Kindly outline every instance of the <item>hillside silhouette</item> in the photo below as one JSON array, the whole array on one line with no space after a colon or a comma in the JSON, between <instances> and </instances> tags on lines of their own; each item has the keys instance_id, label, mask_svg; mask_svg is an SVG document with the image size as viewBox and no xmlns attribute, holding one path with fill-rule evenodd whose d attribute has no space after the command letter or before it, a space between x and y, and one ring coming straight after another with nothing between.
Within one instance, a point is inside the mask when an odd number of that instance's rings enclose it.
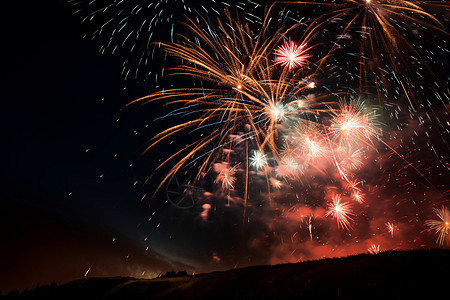
<instances>
[{"instance_id":1,"label":"hillside silhouette","mask_svg":"<svg viewBox=\"0 0 450 300\"><path fill-rule=\"evenodd\" d=\"M382 252L376 255L363 254L342 258L331 258L294 264L287 264L272 266L258 266L236 269L228 271L185 276L184 272L172 273L176 276L163 276L153 279L140 279L125 277L101 278L89 278L73 281L59 286L54 283L21 292L12 291L0 299L24 298L33 299L172 299L312 299L312 297L328 297L328 299L354 299L358 298L371 299L411 299L428 298L440 295L446 297L446 288L450 281L450 250L437 250L393 251Z\"/></svg>"}]
</instances>

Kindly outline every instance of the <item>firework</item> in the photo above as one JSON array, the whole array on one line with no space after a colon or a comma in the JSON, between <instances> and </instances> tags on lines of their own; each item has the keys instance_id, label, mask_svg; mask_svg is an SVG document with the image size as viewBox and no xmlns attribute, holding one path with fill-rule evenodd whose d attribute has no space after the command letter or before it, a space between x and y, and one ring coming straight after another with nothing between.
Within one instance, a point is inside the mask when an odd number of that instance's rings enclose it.
<instances>
[{"instance_id":1,"label":"firework","mask_svg":"<svg viewBox=\"0 0 450 300\"><path fill-rule=\"evenodd\" d=\"M350 204L346 202L342 202L341 199L341 195L339 194L335 194L332 196L332 200L328 205L328 210L326 214L328 216L330 216L336 219L339 228L350 230L351 228L350 222L352 219L351 217L353 214Z\"/></svg>"},{"instance_id":2,"label":"firework","mask_svg":"<svg viewBox=\"0 0 450 300\"><path fill-rule=\"evenodd\" d=\"M340 164L343 169L349 171L356 170L363 166L364 154L362 150L358 148L339 147L337 151L338 152L338 156L340 159Z\"/></svg>"},{"instance_id":3,"label":"firework","mask_svg":"<svg viewBox=\"0 0 450 300\"><path fill-rule=\"evenodd\" d=\"M185 76L202 82L203 88L180 88L160 91L129 103L147 103L155 101L165 101L165 105L174 105L178 108L167 116L197 115L198 117L168 128L155 136L147 151L168 138L172 138L183 131L200 133L198 139L169 157L155 171L176 160L176 162L158 188L184 167L198 166L196 179L207 173L212 163L220 160L225 150L237 144L244 144L247 152L250 146L262 153L270 152L277 159L280 155L277 140L280 134L278 124L299 118L300 114L305 115L329 111L326 106L333 102L323 102L307 101L308 106L298 107L299 96L308 89L309 81L301 82L288 76L287 72L275 73L270 55L275 47L290 28L269 33L265 19L261 29L256 36L225 10L226 21L216 20L217 31L206 30L196 22L190 21L184 25L196 36L195 40L183 36L180 43L161 44L167 54L182 59L184 64L174 68L172 75ZM256 166L264 162L256 155L249 160ZM209 21L204 19L202 24L209 28Z\"/></svg>"},{"instance_id":4,"label":"firework","mask_svg":"<svg viewBox=\"0 0 450 300\"><path fill-rule=\"evenodd\" d=\"M425 223L429 228L430 231L433 230L435 231L438 237L436 242L441 246L445 245L450 245L450 212L447 207L443 206L441 209L433 209L439 219L440 220L428 219Z\"/></svg>"},{"instance_id":5,"label":"firework","mask_svg":"<svg viewBox=\"0 0 450 300\"><path fill-rule=\"evenodd\" d=\"M250 165L254 166L257 170L262 168L267 165L267 156L262 153L259 151L254 151L254 154L250 158L251 162Z\"/></svg>"},{"instance_id":6,"label":"firework","mask_svg":"<svg viewBox=\"0 0 450 300\"><path fill-rule=\"evenodd\" d=\"M367 249L370 254L375 255L380 253L380 245L373 244L372 243L368 249Z\"/></svg>"},{"instance_id":7,"label":"firework","mask_svg":"<svg viewBox=\"0 0 450 300\"><path fill-rule=\"evenodd\" d=\"M312 122L300 121L294 128L290 142L293 146L295 152L302 157L306 158L306 161L313 161L319 158L329 157L329 146L324 133L319 125Z\"/></svg>"},{"instance_id":8,"label":"firework","mask_svg":"<svg viewBox=\"0 0 450 300\"><path fill-rule=\"evenodd\" d=\"M392 223L388 222L385 224L387 229L388 229L388 231L391 235L392 238L394 235L394 225Z\"/></svg>"},{"instance_id":9,"label":"firework","mask_svg":"<svg viewBox=\"0 0 450 300\"><path fill-rule=\"evenodd\" d=\"M352 199L359 203L363 203L364 201L364 194L363 194L358 190L354 190L351 195Z\"/></svg>"},{"instance_id":10,"label":"firework","mask_svg":"<svg viewBox=\"0 0 450 300\"><path fill-rule=\"evenodd\" d=\"M371 141L373 137L377 137L380 133L377 131L377 127L375 126L376 114L374 111L369 111L365 106L363 101L359 100L353 100L352 103L341 103L340 109L331 120L331 124L329 130L334 141L340 145L349 149L350 149L367 145Z\"/></svg>"},{"instance_id":11,"label":"firework","mask_svg":"<svg viewBox=\"0 0 450 300\"><path fill-rule=\"evenodd\" d=\"M221 183L222 189L226 190L233 189L234 189L234 185L237 179L236 179L235 175L237 170L239 166L239 163L231 168L226 167L221 170L218 175L215 181L217 183Z\"/></svg>"},{"instance_id":12,"label":"firework","mask_svg":"<svg viewBox=\"0 0 450 300\"><path fill-rule=\"evenodd\" d=\"M444 11L449 7L447 3L435 1L414 1L398 0L394 1L382 0L371 1L363 0L345 0L332 3L325 1L281 1L278 5L294 4L305 8L310 7L319 7L322 14L304 22L308 27L306 35L317 35L317 32L324 32L322 39L332 41L332 45L318 64L326 64L340 49L344 49L345 53L358 59L359 73L351 77L359 79L360 94L369 91L369 87L375 82L377 95L381 97L380 88L387 98L388 82L395 82L402 86L403 90L412 95L412 91L407 91L404 86L424 71L432 75L433 79L438 80L426 63L427 59L423 59L421 53L421 47L417 47L415 43L410 43L411 29L407 24L414 26L413 32L426 29L447 38L448 34L439 20L425 9L430 8Z\"/></svg>"},{"instance_id":13,"label":"firework","mask_svg":"<svg viewBox=\"0 0 450 300\"><path fill-rule=\"evenodd\" d=\"M287 68L290 71L298 67L304 66L307 62L307 59L312 56L306 53L311 48L307 48L307 44L299 44L299 45L290 39L284 41L283 45L277 48L274 53L275 55L275 63Z\"/></svg>"},{"instance_id":14,"label":"firework","mask_svg":"<svg viewBox=\"0 0 450 300\"><path fill-rule=\"evenodd\" d=\"M168 56L181 61L180 65L171 69L168 75L188 78L175 83L182 86L162 90L136 100L130 104L144 104L158 101L170 111L157 120L173 119L168 127L156 135L151 141L147 151L166 141L182 140L172 145L180 146L156 167L155 172L167 171L156 190L179 174L192 174L192 184L206 189L213 186L205 195L222 199L226 196L229 201L242 201L244 224L250 222L250 216L258 215L256 210L270 203L271 213L288 214L294 206L303 206L306 212L302 216L314 215L310 211L318 210L317 217L328 226L350 231L355 230L354 236L362 239L352 222L355 215L371 208L373 195L381 190L386 183L371 184L363 177L370 166L378 166L372 172L389 175L378 161L386 160L385 151L396 151L382 140L376 108L355 95L348 97L348 93L332 93L320 78L322 62L306 64L306 58L316 58L307 52L310 40L300 38L297 44L284 37L292 36L293 28L274 25L268 26L269 14L264 18L260 31L252 31L244 22L225 11L223 18L215 20L203 19L189 20L183 25L191 31L174 43L161 43L161 47ZM335 191L330 201L320 193L324 191ZM308 225L309 239L313 241L312 224L310 216ZM368 252L378 253L380 245L372 244ZM392 237L395 231L392 223L385 223ZM323 236L318 225L317 242ZM210 185L208 181L212 176L217 185ZM382 143L386 148L381 150L376 147ZM247 200L252 201L249 205L246 219ZM331 94L323 94L326 89Z\"/></svg>"}]
</instances>

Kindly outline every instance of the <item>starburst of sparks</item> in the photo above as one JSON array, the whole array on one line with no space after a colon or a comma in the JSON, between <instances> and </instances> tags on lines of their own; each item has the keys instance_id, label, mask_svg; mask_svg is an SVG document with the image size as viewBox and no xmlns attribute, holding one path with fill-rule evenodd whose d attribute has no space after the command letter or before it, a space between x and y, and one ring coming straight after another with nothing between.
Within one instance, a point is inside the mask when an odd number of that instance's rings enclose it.
<instances>
[{"instance_id":1,"label":"starburst of sparks","mask_svg":"<svg viewBox=\"0 0 450 300\"><path fill-rule=\"evenodd\" d=\"M339 228L349 230L352 228L350 222L352 219L353 211L350 204L347 202L343 202L340 194L335 194L332 196L332 200L328 204L328 210L326 215L335 218Z\"/></svg>"},{"instance_id":2,"label":"starburst of sparks","mask_svg":"<svg viewBox=\"0 0 450 300\"><path fill-rule=\"evenodd\" d=\"M274 53L275 55L275 63L287 68L290 71L296 68L304 66L307 62L307 59L312 56L306 52L311 49L309 47L308 49L306 44L298 44L290 39L284 41L283 45L277 48Z\"/></svg>"},{"instance_id":3,"label":"starburst of sparks","mask_svg":"<svg viewBox=\"0 0 450 300\"><path fill-rule=\"evenodd\" d=\"M254 151L254 153L250 158L251 161L251 165L255 167L257 170L262 168L267 165L267 156L261 152L259 151Z\"/></svg>"},{"instance_id":4,"label":"starburst of sparks","mask_svg":"<svg viewBox=\"0 0 450 300\"><path fill-rule=\"evenodd\" d=\"M443 206L439 209L434 208L434 211L439 219L438 220L432 219L427 220L425 223L429 228L429 230L434 230L437 236L437 243L441 246L446 245L450 245L450 212L447 207Z\"/></svg>"},{"instance_id":5,"label":"starburst of sparks","mask_svg":"<svg viewBox=\"0 0 450 300\"><path fill-rule=\"evenodd\" d=\"M367 249L370 254L375 255L380 253L380 245L373 244L372 243L368 249Z\"/></svg>"},{"instance_id":6,"label":"starburst of sparks","mask_svg":"<svg viewBox=\"0 0 450 300\"><path fill-rule=\"evenodd\" d=\"M388 222L385 224L387 229L388 229L388 231L391 235L391 237L394 237L394 224L392 223Z\"/></svg>"},{"instance_id":7,"label":"starburst of sparks","mask_svg":"<svg viewBox=\"0 0 450 300\"><path fill-rule=\"evenodd\" d=\"M236 179L235 175L239 166L240 165L236 165L231 168L226 167L221 170L218 175L215 181L217 183L221 183L222 188L225 190L234 189L234 184L235 184L237 179Z\"/></svg>"},{"instance_id":8,"label":"starburst of sparks","mask_svg":"<svg viewBox=\"0 0 450 300\"><path fill-rule=\"evenodd\" d=\"M330 132L334 140L341 145L349 148L350 149L356 145L366 144L374 137L378 136L377 128L374 124L377 116L375 111L367 111L362 101L355 101L349 104L345 103L341 104L340 110L336 113L335 117L331 119Z\"/></svg>"}]
</instances>

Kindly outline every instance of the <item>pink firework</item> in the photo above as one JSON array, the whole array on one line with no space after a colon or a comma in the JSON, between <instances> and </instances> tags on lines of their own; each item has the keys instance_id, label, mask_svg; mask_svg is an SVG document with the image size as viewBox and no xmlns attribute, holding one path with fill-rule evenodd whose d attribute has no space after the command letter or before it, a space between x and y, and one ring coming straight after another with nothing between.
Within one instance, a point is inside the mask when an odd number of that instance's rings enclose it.
<instances>
[{"instance_id":1,"label":"pink firework","mask_svg":"<svg viewBox=\"0 0 450 300\"><path fill-rule=\"evenodd\" d=\"M306 48L306 44L301 44L299 45L293 41L289 39L284 41L283 45L279 47L275 50L275 63L284 66L282 67L287 67L289 71L297 67L301 67L307 63L307 58L312 56L306 53L310 48Z\"/></svg>"},{"instance_id":2,"label":"pink firework","mask_svg":"<svg viewBox=\"0 0 450 300\"><path fill-rule=\"evenodd\" d=\"M347 171L359 169L364 163L364 154L362 150L360 149L344 147L340 147L338 152L341 159L340 165Z\"/></svg>"},{"instance_id":3,"label":"pink firework","mask_svg":"<svg viewBox=\"0 0 450 300\"><path fill-rule=\"evenodd\" d=\"M295 130L292 135L292 143L294 148L295 153L299 154L303 157L307 158L308 161L313 161L316 159L329 156L329 145L323 134L319 129L318 126L312 123L301 122L296 125Z\"/></svg>"},{"instance_id":4,"label":"pink firework","mask_svg":"<svg viewBox=\"0 0 450 300\"><path fill-rule=\"evenodd\" d=\"M234 189L234 185L237 179L236 179L235 175L239 164L238 164L231 168L223 168L218 175L215 181L217 183L221 183L222 187L222 189L226 190L229 189Z\"/></svg>"},{"instance_id":5,"label":"pink firework","mask_svg":"<svg viewBox=\"0 0 450 300\"><path fill-rule=\"evenodd\" d=\"M352 212L351 206L349 203L341 201L341 195L339 194L334 194L332 198L332 200L328 205L328 212L327 210L326 216L330 216L336 219L339 228L346 229L348 230L351 229L350 220L352 220L351 215L355 215Z\"/></svg>"},{"instance_id":6,"label":"pink firework","mask_svg":"<svg viewBox=\"0 0 450 300\"><path fill-rule=\"evenodd\" d=\"M362 191L356 190L354 190L351 196L352 196L352 199L359 203L363 203L364 201L364 194L360 192Z\"/></svg>"}]
</instances>

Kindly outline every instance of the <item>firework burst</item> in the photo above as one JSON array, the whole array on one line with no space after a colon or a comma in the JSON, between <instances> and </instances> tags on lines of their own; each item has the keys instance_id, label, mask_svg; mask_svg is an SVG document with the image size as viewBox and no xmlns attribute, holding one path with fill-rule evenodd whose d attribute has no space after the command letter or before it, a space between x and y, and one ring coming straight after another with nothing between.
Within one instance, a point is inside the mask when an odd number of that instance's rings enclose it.
<instances>
[{"instance_id":1,"label":"firework burst","mask_svg":"<svg viewBox=\"0 0 450 300\"><path fill-rule=\"evenodd\" d=\"M296 222L309 216L309 240L314 244L311 219L313 215L318 218L317 232L323 230L318 226L343 229L343 236L351 236L346 231L352 230L352 236L361 240L361 235L353 221L356 215L370 210L375 193L380 193L390 181L403 179L404 169L391 172L379 161L386 161L395 154L415 170L418 170L382 139L379 118L382 101L376 106L369 105L376 101L367 97L361 98L349 87L344 91L353 91L332 93L322 80L325 63L333 49L316 62L306 45L311 44L309 26L298 43L285 38L302 26L285 27L278 24L268 24L272 20L268 12L259 31L252 31L242 19L236 18L225 10L224 17L212 20L199 16L182 24L191 31L172 43L160 43L164 53L182 63L165 75L188 78L175 83L182 85L175 88L164 89L136 100L130 104L162 103L169 112L157 120L171 119L167 128L155 135L146 152L167 141L181 147L167 156L155 169L150 178L157 172L167 171L156 187L156 191L179 174L191 174L192 185L211 190L202 194L222 200L226 194L227 199L244 205L236 205L235 209L243 208L243 224L249 223L252 216L258 215L257 208L276 220L269 221L275 223L290 215L299 206L304 212L295 215ZM437 213L442 221L428 220L426 224L438 234L438 243L448 239L448 228L444 226L448 211ZM316 19L306 24L313 24L316 31L325 27L326 21ZM394 236L394 223L386 223L393 244L401 235ZM368 250L371 254L378 254L380 246L372 244ZM374 174L381 175L375 184L366 179ZM323 191L334 191L331 200L323 196ZM342 8L342 17L348 17L344 12L348 8ZM209 183L210 178L214 178L215 186ZM415 185L411 182L407 182L408 188ZM379 224L386 222L385 215ZM318 242L320 234L314 234ZM270 209L263 209L269 203Z\"/></svg>"},{"instance_id":2,"label":"firework burst","mask_svg":"<svg viewBox=\"0 0 450 300\"><path fill-rule=\"evenodd\" d=\"M378 127L374 125L377 115L374 111L369 111L362 100L354 100L350 103L341 103L340 109L331 120L331 124L329 130L334 141L340 145L349 149L355 148L355 146L359 147L362 145L367 145L371 141L373 137L377 137L381 134L377 129Z\"/></svg>"},{"instance_id":3,"label":"firework burst","mask_svg":"<svg viewBox=\"0 0 450 300\"><path fill-rule=\"evenodd\" d=\"M312 48L307 48L307 44L298 44L290 39L284 41L283 45L278 47L274 52L275 56L275 63L287 68L290 71L296 68L304 66L307 62L307 59L312 56L306 52Z\"/></svg>"},{"instance_id":4,"label":"firework burst","mask_svg":"<svg viewBox=\"0 0 450 300\"><path fill-rule=\"evenodd\" d=\"M239 166L239 163L231 168L226 167L221 170L218 175L215 181L217 183L221 183L222 189L227 190L234 189L234 184L235 184L237 179L236 179L235 175Z\"/></svg>"},{"instance_id":5,"label":"firework burst","mask_svg":"<svg viewBox=\"0 0 450 300\"><path fill-rule=\"evenodd\" d=\"M352 228L350 222L352 219L353 212L350 204L341 200L341 194L334 194L332 197L332 201L328 203L328 210L326 215L335 218L339 228L349 230Z\"/></svg>"},{"instance_id":6,"label":"firework burst","mask_svg":"<svg viewBox=\"0 0 450 300\"><path fill-rule=\"evenodd\" d=\"M170 116L189 115L198 115L198 117L168 128L155 136L147 151L164 140L184 131L200 133L199 139L172 155L159 166L156 171L173 161L177 161L159 187L172 177L183 167L198 165L196 179L207 173L212 163L220 160L224 150L237 143L245 144L247 156L250 146L262 153L269 151L276 159L280 156L277 143L280 132L279 124L298 118L300 114L307 116L329 111L326 105L331 105L335 102L317 101L308 101L308 105L299 107L298 102L299 96L307 90L309 82L298 81L295 76L289 78L287 72L277 72L269 57L274 48L290 28L268 33L267 18L256 37L243 25L226 11L226 22L217 19L217 31L206 30L196 22L192 21L185 24L196 37L195 41L183 36L181 43L161 44L169 55L182 59L185 63L173 69L171 75L186 76L201 81L203 88L187 88L164 90L136 100L130 103L147 103L155 101L164 101L166 105L174 105L178 107ZM251 160L254 166L258 157L254 156ZM208 20L203 20L205 26L209 26Z\"/></svg>"},{"instance_id":7,"label":"firework burst","mask_svg":"<svg viewBox=\"0 0 450 300\"><path fill-rule=\"evenodd\" d=\"M367 249L370 254L375 255L380 253L380 245L373 244L372 243L368 249Z\"/></svg>"},{"instance_id":8,"label":"firework burst","mask_svg":"<svg viewBox=\"0 0 450 300\"><path fill-rule=\"evenodd\" d=\"M389 222L388 222L385 224L387 229L388 229L388 231L391 235L391 237L394 237L394 224L393 224Z\"/></svg>"},{"instance_id":9,"label":"firework burst","mask_svg":"<svg viewBox=\"0 0 450 300\"><path fill-rule=\"evenodd\" d=\"M262 153L263 152L258 151L254 151L254 153L250 158L251 162L250 165L255 167L257 170L262 168L267 165L267 156Z\"/></svg>"},{"instance_id":10,"label":"firework burst","mask_svg":"<svg viewBox=\"0 0 450 300\"><path fill-rule=\"evenodd\" d=\"M436 242L441 246L445 245L450 245L450 212L447 207L443 207L440 209L433 209L439 219L440 220L430 219L425 222L425 223L430 229L435 231L438 237Z\"/></svg>"}]
</instances>

